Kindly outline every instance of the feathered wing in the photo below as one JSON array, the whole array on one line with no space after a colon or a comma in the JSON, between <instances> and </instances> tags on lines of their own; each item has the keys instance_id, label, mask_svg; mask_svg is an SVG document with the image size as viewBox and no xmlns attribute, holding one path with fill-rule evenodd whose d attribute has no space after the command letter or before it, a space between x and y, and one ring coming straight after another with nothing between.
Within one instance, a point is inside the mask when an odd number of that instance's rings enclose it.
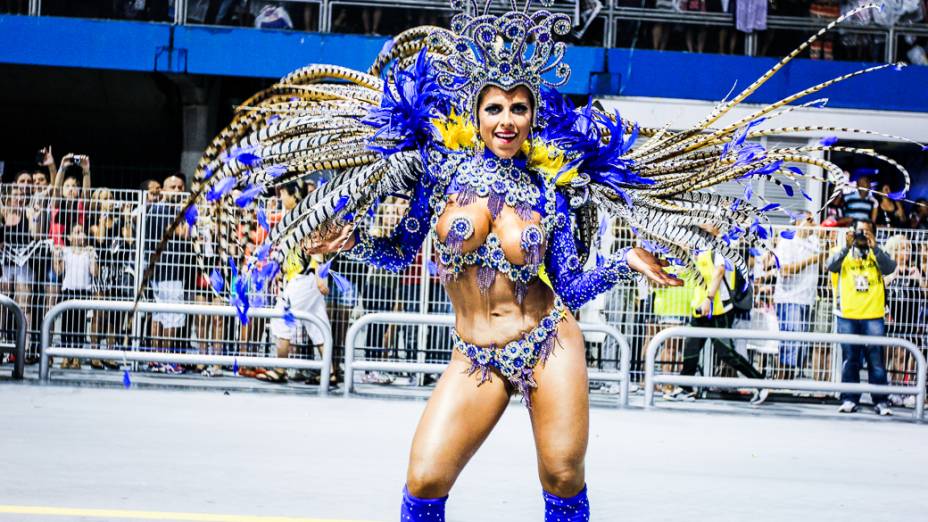
<instances>
[{"instance_id":1,"label":"feathered wing","mask_svg":"<svg viewBox=\"0 0 928 522\"><path fill-rule=\"evenodd\" d=\"M443 28L420 27L404 32L388 43L366 73L338 66L315 64L298 69L242 103L228 126L213 139L197 166L192 195L166 236L185 221L196 231L192 238L200 270L207 274L216 293L230 293L233 304L247 308L247 291L267 286L291 250L312 234L357 222L378 202L390 194L409 195L424 172L420 143L426 138L420 135L434 115L420 110L421 105L439 103L429 75L424 38ZM274 224L269 223L261 197L279 187L323 171L328 179ZM246 257L248 238L239 233L239 219L244 212L264 230L265 241ZM220 259L219 267L208 267L205 252L211 249ZM412 121L396 122L398 115ZM142 286L150 279L150 269ZM441 53L440 47L428 52ZM150 266L157 264L157 253Z\"/></svg>"},{"instance_id":2,"label":"feathered wing","mask_svg":"<svg viewBox=\"0 0 928 522\"><path fill-rule=\"evenodd\" d=\"M562 150L565 156L578 158L560 173L571 180L561 182L578 210L591 206L619 219L636 233L646 248L693 267L696 253L711 249L724 255L735 267L747 273L747 265L739 249L731 247L734 240L743 240L753 256L759 254L759 246L771 247L772 233L766 216L768 212L787 211L755 194L747 187L743 198L725 198L709 192L712 187L731 181L760 179L780 185L789 196L801 192L792 183L809 176L795 164L822 168L825 181L841 186L849 183L840 167L814 155L826 151L848 152L871 157L886 163L900 172L905 184L890 196L900 198L909 189L909 176L904 166L871 150L836 145L836 138L825 138L817 145L765 149L753 141L765 136L815 131L825 133L850 133L881 136L912 142L906 139L865 130L822 126L810 127L758 128L769 121L798 107L823 106L821 99L799 105L788 105L837 83L895 65L870 67L818 84L760 109L734 123L718 128L712 126L824 33L862 9L877 8L870 5L848 13L821 30L730 101L720 102L704 120L682 131L642 128L591 105L577 109L553 93L547 104L547 120L555 122L546 136ZM595 241L596 235L588 232L594 224L587 217L577 220L582 240ZM712 224L720 230L720 235L714 238L699 227ZM637 148L630 147L639 136L645 139Z\"/></svg>"}]
</instances>

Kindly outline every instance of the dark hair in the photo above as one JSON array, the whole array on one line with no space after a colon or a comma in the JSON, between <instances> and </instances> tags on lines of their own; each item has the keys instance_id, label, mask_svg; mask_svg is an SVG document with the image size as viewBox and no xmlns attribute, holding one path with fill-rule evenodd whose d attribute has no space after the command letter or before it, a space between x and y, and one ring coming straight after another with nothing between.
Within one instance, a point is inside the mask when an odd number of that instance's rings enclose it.
<instances>
[{"instance_id":1,"label":"dark hair","mask_svg":"<svg viewBox=\"0 0 928 522\"><path fill-rule=\"evenodd\" d=\"M160 184L161 183L156 180L150 178L143 181L140 186L140 190L144 191L148 191L149 189L149 185L152 183L156 183Z\"/></svg>"},{"instance_id":2,"label":"dark hair","mask_svg":"<svg viewBox=\"0 0 928 522\"><path fill-rule=\"evenodd\" d=\"M72 173L66 173L62 181L62 183L66 182L69 179L74 179L76 184L80 185L81 183L81 176L76 175Z\"/></svg>"},{"instance_id":3,"label":"dark hair","mask_svg":"<svg viewBox=\"0 0 928 522\"><path fill-rule=\"evenodd\" d=\"M179 171L169 175L165 178L165 182L169 179L173 177L178 177L183 183L184 187L188 186L187 185L187 181L185 173L181 171Z\"/></svg>"},{"instance_id":4,"label":"dark hair","mask_svg":"<svg viewBox=\"0 0 928 522\"><path fill-rule=\"evenodd\" d=\"M291 182L281 186L280 189L281 191L285 191L292 196L298 199L302 197L303 195L300 185L296 182Z\"/></svg>"}]
</instances>

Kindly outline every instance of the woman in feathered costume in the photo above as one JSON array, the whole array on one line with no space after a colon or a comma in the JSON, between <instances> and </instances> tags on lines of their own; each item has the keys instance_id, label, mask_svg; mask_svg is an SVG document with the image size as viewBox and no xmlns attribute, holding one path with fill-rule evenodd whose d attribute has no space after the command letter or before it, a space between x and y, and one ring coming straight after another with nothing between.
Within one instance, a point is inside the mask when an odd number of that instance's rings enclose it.
<instances>
[{"instance_id":1,"label":"woman in feathered costume","mask_svg":"<svg viewBox=\"0 0 928 522\"><path fill-rule=\"evenodd\" d=\"M830 139L817 146L765 150L751 140L765 135L814 130L857 132L852 129L802 128L761 130L757 127L793 101L878 66L812 87L721 129L710 127L807 46L809 41L732 100L720 104L705 120L682 132L640 128L589 105L577 108L554 89L568 80L564 43L554 41L570 29L570 18L543 10L530 12L530 1L496 17L473 1L451 3L463 12L453 18L451 30L429 27L411 29L389 42L367 74L335 66L311 64L245 102L231 124L215 139L198 166L199 187L179 219L196 226L199 205L212 204L218 209L216 237L229 262L209 275L215 290L226 295L246 322L251 297L271 285L288 253L309 241L312 252L347 256L397 272L413 263L426 236L432 233L438 272L456 313L453 357L429 400L413 441L402 507L402 521L444 521L444 503L459 473L488 435L517 391L530 409L547 521L589 520L583 467L588 435L588 387L583 339L572 311L637 271L658 286L681 284L662 270L668 261L691 266L697 253L711 249L728 258L732 268L746 271L746 263L731 242L745 240L752 250L770 236L764 214L781 210L750 193L732 200L705 190L729 180L772 179L792 194L792 180L804 175L798 163L822 168L830 181L840 182L841 168L809 154L825 150L857 151L902 167L872 151L843 148ZM269 189L325 169L332 177L271 228L257 197ZM239 259L229 199L242 208L257 205L257 221L269 238L246 259ZM391 235L376 238L367 233L380 202L391 195L407 198L409 208ZM645 247L598 252L598 239L611 216L633 229ZM702 231L703 223L721 229L718 239ZM649 139L632 150L638 135Z\"/></svg>"}]
</instances>

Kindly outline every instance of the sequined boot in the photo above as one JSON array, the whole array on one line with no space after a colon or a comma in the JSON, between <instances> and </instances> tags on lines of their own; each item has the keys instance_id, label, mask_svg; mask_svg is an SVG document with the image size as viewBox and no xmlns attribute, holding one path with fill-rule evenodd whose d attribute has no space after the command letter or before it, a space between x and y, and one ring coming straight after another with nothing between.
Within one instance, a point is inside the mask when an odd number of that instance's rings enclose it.
<instances>
[{"instance_id":1,"label":"sequined boot","mask_svg":"<svg viewBox=\"0 0 928 522\"><path fill-rule=\"evenodd\" d=\"M543 496L545 500L545 522L588 522L590 518L589 504L587 496L587 488L585 485L582 490L574 496L569 498L562 498L547 492L543 490Z\"/></svg>"},{"instance_id":2,"label":"sequined boot","mask_svg":"<svg viewBox=\"0 0 928 522\"><path fill-rule=\"evenodd\" d=\"M421 499L411 495L406 487L404 487L400 522L445 522L445 506L448 496L435 499Z\"/></svg>"}]
</instances>

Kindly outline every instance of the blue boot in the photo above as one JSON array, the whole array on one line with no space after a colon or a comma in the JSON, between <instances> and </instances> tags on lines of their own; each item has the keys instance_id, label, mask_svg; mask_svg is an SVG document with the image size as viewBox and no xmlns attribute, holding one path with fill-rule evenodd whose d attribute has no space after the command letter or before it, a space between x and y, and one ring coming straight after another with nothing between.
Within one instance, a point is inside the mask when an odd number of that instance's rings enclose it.
<instances>
[{"instance_id":1,"label":"blue boot","mask_svg":"<svg viewBox=\"0 0 928 522\"><path fill-rule=\"evenodd\" d=\"M435 499L422 499L412 496L408 491L407 487L404 486L400 522L445 522L445 506L448 496Z\"/></svg>"},{"instance_id":2,"label":"blue boot","mask_svg":"<svg viewBox=\"0 0 928 522\"><path fill-rule=\"evenodd\" d=\"M587 496L587 487L584 485L583 489L575 496L568 498L562 498L547 492L543 490L543 496L545 500L545 522L588 522L590 518L589 502Z\"/></svg>"}]
</instances>

